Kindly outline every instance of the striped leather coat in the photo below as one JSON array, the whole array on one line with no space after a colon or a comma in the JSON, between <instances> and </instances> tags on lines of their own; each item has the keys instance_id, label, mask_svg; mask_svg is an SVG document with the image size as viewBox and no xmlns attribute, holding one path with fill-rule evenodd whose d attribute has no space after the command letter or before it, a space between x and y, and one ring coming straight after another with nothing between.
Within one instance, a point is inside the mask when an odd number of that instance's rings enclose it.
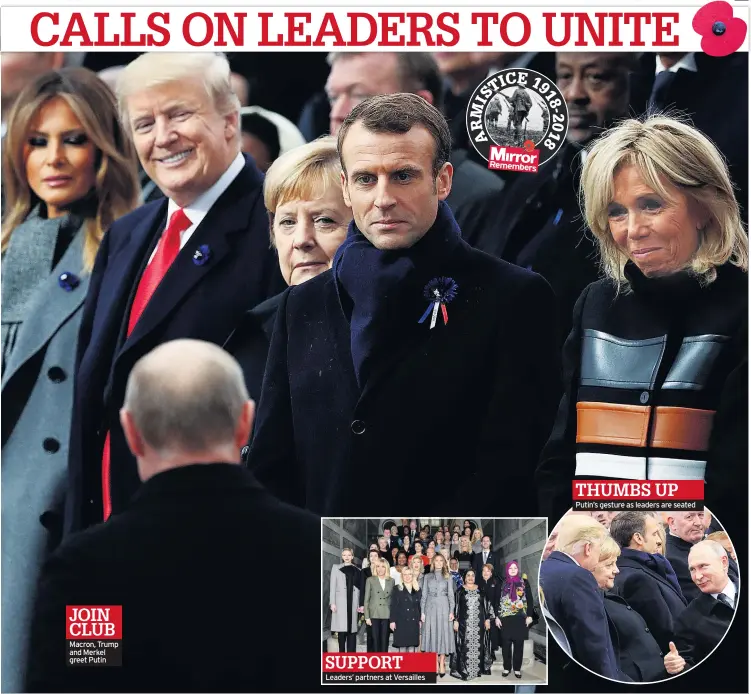
<instances>
[{"instance_id":1,"label":"striped leather coat","mask_svg":"<svg viewBox=\"0 0 751 694\"><path fill-rule=\"evenodd\" d=\"M711 508L744 494L747 488L747 274L729 263L719 268L716 281L703 287L686 272L660 278L647 278L630 262L625 269L632 291L618 294L612 281L601 280L588 286L574 309L574 326L564 348L565 391L551 437L543 452L537 478L543 511L556 520L571 506L571 482L575 477L629 479L704 479L706 504Z\"/></svg>"}]
</instances>

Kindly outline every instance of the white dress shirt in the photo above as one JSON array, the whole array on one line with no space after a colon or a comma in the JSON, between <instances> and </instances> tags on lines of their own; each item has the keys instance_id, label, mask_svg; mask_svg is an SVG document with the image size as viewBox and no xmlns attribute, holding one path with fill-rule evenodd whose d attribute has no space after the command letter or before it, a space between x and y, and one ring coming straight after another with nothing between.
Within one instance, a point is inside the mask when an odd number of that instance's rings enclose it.
<instances>
[{"instance_id":1,"label":"white dress shirt","mask_svg":"<svg viewBox=\"0 0 751 694\"><path fill-rule=\"evenodd\" d=\"M698 70L694 53L688 53L683 57L670 68L665 68L658 54L656 57L656 68L655 75L659 74L667 69L671 72L676 72L680 69L685 69L694 72L698 72Z\"/></svg>"},{"instance_id":2,"label":"white dress shirt","mask_svg":"<svg viewBox=\"0 0 751 694\"><path fill-rule=\"evenodd\" d=\"M581 566L577 560L572 556L565 552L563 552L560 550L558 550L566 556L570 558L577 566Z\"/></svg>"},{"instance_id":3,"label":"white dress shirt","mask_svg":"<svg viewBox=\"0 0 751 694\"><path fill-rule=\"evenodd\" d=\"M239 174L245 165L243 154L239 152L228 168L210 188L197 197L194 202L182 209L192 224L180 234L180 245L181 249L187 244L194 232L219 198L227 189ZM167 214L168 222L179 207L171 198L168 203ZM150 263L156 253L156 247L149 260Z\"/></svg>"},{"instance_id":4,"label":"white dress shirt","mask_svg":"<svg viewBox=\"0 0 751 694\"><path fill-rule=\"evenodd\" d=\"M395 585L400 585L402 584L402 580L400 572L395 568L397 567L391 567L390 570L390 574L394 581L395 581Z\"/></svg>"},{"instance_id":5,"label":"white dress shirt","mask_svg":"<svg viewBox=\"0 0 751 694\"><path fill-rule=\"evenodd\" d=\"M379 577L378 579L382 590L385 591L386 580L383 578Z\"/></svg>"},{"instance_id":6,"label":"white dress shirt","mask_svg":"<svg viewBox=\"0 0 751 694\"><path fill-rule=\"evenodd\" d=\"M732 581L728 578L727 584L721 593L727 596L730 600L732 605L735 606L736 592L735 586ZM712 598L718 599L719 593L712 593Z\"/></svg>"}]
</instances>

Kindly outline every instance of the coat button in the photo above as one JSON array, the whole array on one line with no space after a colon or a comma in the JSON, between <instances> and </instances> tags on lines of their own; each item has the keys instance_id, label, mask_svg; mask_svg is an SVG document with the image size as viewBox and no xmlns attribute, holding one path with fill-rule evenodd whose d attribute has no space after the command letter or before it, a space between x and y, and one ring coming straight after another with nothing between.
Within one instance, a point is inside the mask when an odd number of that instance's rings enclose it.
<instances>
[{"instance_id":1,"label":"coat button","mask_svg":"<svg viewBox=\"0 0 751 694\"><path fill-rule=\"evenodd\" d=\"M627 610L631 610L633 609L629 606L627 606Z\"/></svg>"},{"instance_id":2,"label":"coat button","mask_svg":"<svg viewBox=\"0 0 751 694\"><path fill-rule=\"evenodd\" d=\"M364 433L366 429L365 424L362 420L354 420L351 425L351 429L354 434L359 435Z\"/></svg>"},{"instance_id":3,"label":"coat button","mask_svg":"<svg viewBox=\"0 0 751 694\"><path fill-rule=\"evenodd\" d=\"M46 452L51 453L55 453L59 451L60 447L60 442L53 438L46 438L43 442L43 447Z\"/></svg>"},{"instance_id":4,"label":"coat button","mask_svg":"<svg viewBox=\"0 0 751 694\"><path fill-rule=\"evenodd\" d=\"M246 462L247 462L247 458L249 451L249 446L245 445L241 450L241 459Z\"/></svg>"},{"instance_id":5,"label":"coat button","mask_svg":"<svg viewBox=\"0 0 751 694\"><path fill-rule=\"evenodd\" d=\"M67 377L65 371L61 367L55 366L48 369L48 377L52 382L56 383L60 383L66 380Z\"/></svg>"},{"instance_id":6,"label":"coat button","mask_svg":"<svg viewBox=\"0 0 751 694\"><path fill-rule=\"evenodd\" d=\"M650 395L648 391L645 391L641 393L640 398L640 402L643 404L647 404L649 401Z\"/></svg>"},{"instance_id":7,"label":"coat button","mask_svg":"<svg viewBox=\"0 0 751 694\"><path fill-rule=\"evenodd\" d=\"M650 632L649 628L645 628L645 632L647 633L651 633Z\"/></svg>"}]
</instances>

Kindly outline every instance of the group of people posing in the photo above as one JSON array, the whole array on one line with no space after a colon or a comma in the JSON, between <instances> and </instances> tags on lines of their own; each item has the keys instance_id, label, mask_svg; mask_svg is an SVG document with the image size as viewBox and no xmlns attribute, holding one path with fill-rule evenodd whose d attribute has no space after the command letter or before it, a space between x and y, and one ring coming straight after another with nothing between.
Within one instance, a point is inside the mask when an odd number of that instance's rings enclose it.
<instances>
[{"instance_id":1,"label":"group of people posing","mask_svg":"<svg viewBox=\"0 0 751 694\"><path fill-rule=\"evenodd\" d=\"M338 634L339 651L355 651L360 614L366 623L368 652L386 652L389 648L389 632L393 634L392 647L400 650L434 652L437 656L437 672L441 678L447 673L446 659L449 655L449 674L466 681L490 674L499 646L503 657L502 677L522 677L523 648L530 626L538 620L531 588L517 561L507 562L502 576L498 571L496 557L490 548L491 537L481 535L479 551L471 553L470 568L459 570L459 549L451 557L449 547L441 547L444 530L438 530L432 539L416 539L412 548L407 534L401 538L381 536L370 548L361 568L355 567L353 551L346 547L342 552L342 564L332 568L329 600L332 613L331 631ZM427 540L428 554L422 554L422 543Z\"/></svg>"},{"instance_id":2,"label":"group of people posing","mask_svg":"<svg viewBox=\"0 0 751 694\"><path fill-rule=\"evenodd\" d=\"M624 682L650 682L668 679L698 665L720 644L733 618L739 590L738 568L726 534L721 529L708 534L709 514L690 511L666 512L667 533L663 530L660 515L644 512L602 513L599 521L586 513L568 513L556 527L546 547L540 573L542 607L552 634L570 656L594 673Z\"/></svg>"}]
</instances>

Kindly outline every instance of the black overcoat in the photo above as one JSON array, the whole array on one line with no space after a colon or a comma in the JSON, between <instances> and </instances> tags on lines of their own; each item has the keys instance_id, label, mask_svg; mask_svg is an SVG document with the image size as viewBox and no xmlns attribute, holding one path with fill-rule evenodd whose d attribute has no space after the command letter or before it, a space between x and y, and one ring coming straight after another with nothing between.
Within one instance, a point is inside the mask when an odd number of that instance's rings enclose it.
<instances>
[{"instance_id":1,"label":"black overcoat","mask_svg":"<svg viewBox=\"0 0 751 694\"><path fill-rule=\"evenodd\" d=\"M140 484L134 459L127 446L119 419L128 377L136 361L158 345L177 338L199 339L223 345L246 311L284 288L275 253L269 248L268 221L262 198L263 177L247 155L245 166L213 206L167 272L130 336L126 338L130 310L141 275L166 223L167 198L151 202L115 222L104 236L92 273L79 337L69 465L69 491L66 503L65 530L69 533L103 520L102 452L107 431L111 433L111 470L110 487L113 514L121 511ZM202 260L194 263L194 254L204 245Z\"/></svg>"},{"instance_id":2,"label":"black overcoat","mask_svg":"<svg viewBox=\"0 0 751 694\"><path fill-rule=\"evenodd\" d=\"M256 476L281 499L327 516L359 516L382 513L382 494L366 492L386 463L391 470L428 469L436 480L463 470L459 484L440 485L421 498L423 513L439 513L449 504L474 499L472 507L492 515L498 511L498 494L478 494L479 489L515 491L504 496L504 514L530 516L534 505L533 475L536 459L551 428L559 392L558 354L555 348L554 299L549 285L539 276L486 255L460 240L456 249L435 268L435 277L450 276L458 285L457 297L447 306L448 324L439 318L434 330L418 322L427 304L422 295L404 297L404 314L393 319L413 326L381 361L360 391L356 380L350 345L350 328L330 270L285 292L278 313L268 359L249 463ZM411 485L389 486L390 504L414 503L415 488Z\"/></svg>"}]
</instances>

